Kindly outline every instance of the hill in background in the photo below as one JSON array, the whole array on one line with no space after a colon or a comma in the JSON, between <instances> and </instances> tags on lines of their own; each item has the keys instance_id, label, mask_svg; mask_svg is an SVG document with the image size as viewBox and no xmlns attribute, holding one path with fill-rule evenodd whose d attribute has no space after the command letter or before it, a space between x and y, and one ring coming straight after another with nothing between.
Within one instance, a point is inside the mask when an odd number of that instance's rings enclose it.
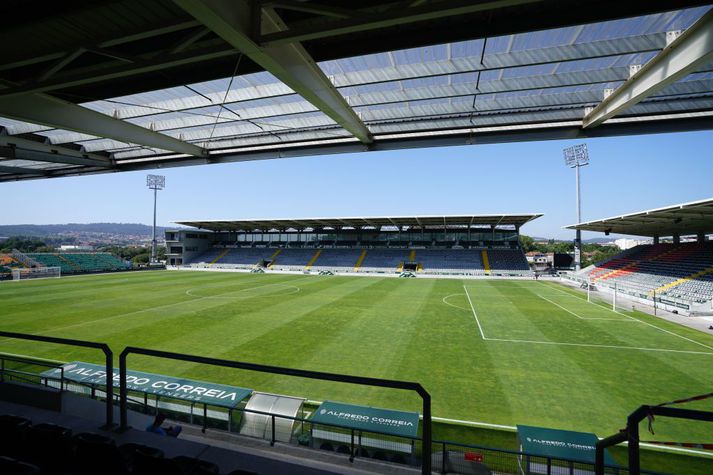
<instances>
[{"instance_id":1,"label":"hill in background","mask_svg":"<svg viewBox=\"0 0 713 475\"><path fill-rule=\"evenodd\" d=\"M35 237L65 234L90 233L103 234L145 236L150 236L152 231L152 227L148 225L136 223L90 223L86 224L74 223L64 224L36 225L32 224L8 225L0 225L0 235L5 236L30 236ZM157 233L162 234L167 228L161 227L157 227Z\"/></svg>"},{"instance_id":2,"label":"hill in background","mask_svg":"<svg viewBox=\"0 0 713 475\"><path fill-rule=\"evenodd\" d=\"M35 225L31 224L11 225L0 225L0 239L13 237L31 240L43 241L48 245L56 246L64 244L76 245L77 244L97 246L112 245L146 245L151 242L152 226L136 223L90 223L86 224L70 223L65 224ZM166 227L157 227L157 240L162 243Z\"/></svg>"}]
</instances>

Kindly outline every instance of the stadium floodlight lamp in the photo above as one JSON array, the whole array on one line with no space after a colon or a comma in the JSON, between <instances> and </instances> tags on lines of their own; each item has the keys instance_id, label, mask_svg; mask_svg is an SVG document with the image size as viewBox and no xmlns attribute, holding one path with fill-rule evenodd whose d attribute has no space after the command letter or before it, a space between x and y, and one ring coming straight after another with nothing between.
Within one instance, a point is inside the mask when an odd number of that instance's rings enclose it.
<instances>
[{"instance_id":1,"label":"stadium floodlight lamp","mask_svg":"<svg viewBox=\"0 0 713 475\"><path fill-rule=\"evenodd\" d=\"M155 175L147 175L147 187L154 190L161 190L165 188L165 176Z\"/></svg>"},{"instance_id":2,"label":"stadium floodlight lamp","mask_svg":"<svg viewBox=\"0 0 713 475\"><path fill-rule=\"evenodd\" d=\"M566 165L571 168L588 165L589 163L589 159L588 150L586 144L580 144L564 149L564 157Z\"/></svg>"},{"instance_id":3,"label":"stadium floodlight lamp","mask_svg":"<svg viewBox=\"0 0 713 475\"><path fill-rule=\"evenodd\" d=\"M153 222L152 235L152 242L151 263L157 263L157 251L156 228L157 195L157 191L165 189L165 176L155 175L147 175L147 188L154 190Z\"/></svg>"},{"instance_id":4,"label":"stadium floodlight lamp","mask_svg":"<svg viewBox=\"0 0 713 475\"><path fill-rule=\"evenodd\" d=\"M580 168L589 164L589 158L587 144L579 144L563 150L565 163L568 167L576 169L576 199L577 217L578 223L582 223L581 216L581 203L580 180ZM578 271L581 269L581 230L577 229L575 240L575 270Z\"/></svg>"}]
</instances>

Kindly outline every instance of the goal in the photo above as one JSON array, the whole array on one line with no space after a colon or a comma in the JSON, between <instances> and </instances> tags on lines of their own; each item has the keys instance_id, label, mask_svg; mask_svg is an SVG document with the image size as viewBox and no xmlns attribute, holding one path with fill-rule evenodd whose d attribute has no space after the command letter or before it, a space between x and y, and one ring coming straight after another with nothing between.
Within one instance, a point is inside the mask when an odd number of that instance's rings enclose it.
<instances>
[{"instance_id":1,"label":"goal","mask_svg":"<svg viewBox=\"0 0 713 475\"><path fill-rule=\"evenodd\" d=\"M61 267L36 267L34 268L16 268L12 270L12 274L13 280L22 280L42 278L57 278L61 277Z\"/></svg>"}]
</instances>

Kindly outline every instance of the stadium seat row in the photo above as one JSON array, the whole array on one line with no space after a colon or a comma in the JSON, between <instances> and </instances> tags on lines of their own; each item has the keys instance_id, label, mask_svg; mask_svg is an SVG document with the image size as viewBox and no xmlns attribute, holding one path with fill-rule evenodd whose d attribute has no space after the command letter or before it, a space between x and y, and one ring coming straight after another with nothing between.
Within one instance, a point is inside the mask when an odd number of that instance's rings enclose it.
<instances>
[{"instance_id":1,"label":"stadium seat row","mask_svg":"<svg viewBox=\"0 0 713 475\"><path fill-rule=\"evenodd\" d=\"M611 286L615 284L622 289L628 289L646 295L651 295L655 292L658 297L671 297L699 303L704 303L713 299L713 242L697 243L641 245L618 254L608 261L598 264L593 268L584 270L581 274L593 282Z\"/></svg>"},{"instance_id":2,"label":"stadium seat row","mask_svg":"<svg viewBox=\"0 0 713 475\"><path fill-rule=\"evenodd\" d=\"M26 255L47 267L60 267L63 274L79 273L86 272L100 272L122 270L127 268L126 264L119 258L109 253L98 252L96 253L29 253Z\"/></svg>"},{"instance_id":3,"label":"stadium seat row","mask_svg":"<svg viewBox=\"0 0 713 475\"><path fill-rule=\"evenodd\" d=\"M117 446L114 440L100 434L84 433L73 435L71 429L48 423L33 424L28 419L13 415L0 415L0 473L9 475L14 474L65 474L92 475L100 473L106 475L154 475L158 474L189 475L220 474L218 466L210 462L196 458L183 456L166 458L161 450L141 444L129 443ZM229 475L247 475L255 473L237 469Z\"/></svg>"},{"instance_id":4,"label":"stadium seat row","mask_svg":"<svg viewBox=\"0 0 713 475\"><path fill-rule=\"evenodd\" d=\"M233 248L213 247L184 265L199 267L249 268L266 262L271 269L299 271L308 267L316 271L323 270L373 272L395 272L404 268L405 263L416 264L416 270L426 273L481 274L488 270L499 272L507 271L528 272L529 266L521 249L398 249L376 248L367 249L353 248L328 248L322 249L251 247L241 247ZM484 251L488 254L489 268L485 268L482 255Z\"/></svg>"}]
</instances>

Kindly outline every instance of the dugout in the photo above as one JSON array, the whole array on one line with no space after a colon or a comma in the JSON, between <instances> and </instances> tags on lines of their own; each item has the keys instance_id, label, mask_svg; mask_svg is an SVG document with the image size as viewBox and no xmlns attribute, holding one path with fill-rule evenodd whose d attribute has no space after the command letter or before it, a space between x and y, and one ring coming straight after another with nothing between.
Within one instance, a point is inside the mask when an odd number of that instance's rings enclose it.
<instances>
[{"instance_id":1,"label":"dugout","mask_svg":"<svg viewBox=\"0 0 713 475\"><path fill-rule=\"evenodd\" d=\"M313 447L343 451L346 447L352 455L370 456L376 458L383 456L398 462L414 462L415 440L418 436L419 420L419 413L379 408L328 401L324 401L315 411L310 419L311 425L310 434Z\"/></svg>"},{"instance_id":2,"label":"dugout","mask_svg":"<svg viewBox=\"0 0 713 475\"><path fill-rule=\"evenodd\" d=\"M231 431L235 411L242 415L244 401L253 393L252 389L138 371L128 370L126 377L126 384L129 391L129 402L132 407L144 413L151 414L159 411L171 413L172 417L192 423L202 422L204 431L210 418L213 422L218 421L221 427L227 425L227 430ZM105 398L106 375L105 366L78 361L73 361L58 368L45 371L39 375L45 385L85 395L94 398ZM120 384L120 376L117 370L112 377L113 387L118 388Z\"/></svg>"},{"instance_id":3,"label":"dugout","mask_svg":"<svg viewBox=\"0 0 713 475\"><path fill-rule=\"evenodd\" d=\"M518 425L517 430L518 441L520 448L520 473L525 475L534 474L582 475L587 474L594 474L596 444L599 440L596 434L556 429ZM605 465L613 467L617 465L606 450L605 453Z\"/></svg>"},{"instance_id":4,"label":"dugout","mask_svg":"<svg viewBox=\"0 0 713 475\"><path fill-rule=\"evenodd\" d=\"M296 419L302 419L305 399L295 397L255 392L247 403L242 419L240 430L241 435L289 443L297 428Z\"/></svg>"}]
</instances>

